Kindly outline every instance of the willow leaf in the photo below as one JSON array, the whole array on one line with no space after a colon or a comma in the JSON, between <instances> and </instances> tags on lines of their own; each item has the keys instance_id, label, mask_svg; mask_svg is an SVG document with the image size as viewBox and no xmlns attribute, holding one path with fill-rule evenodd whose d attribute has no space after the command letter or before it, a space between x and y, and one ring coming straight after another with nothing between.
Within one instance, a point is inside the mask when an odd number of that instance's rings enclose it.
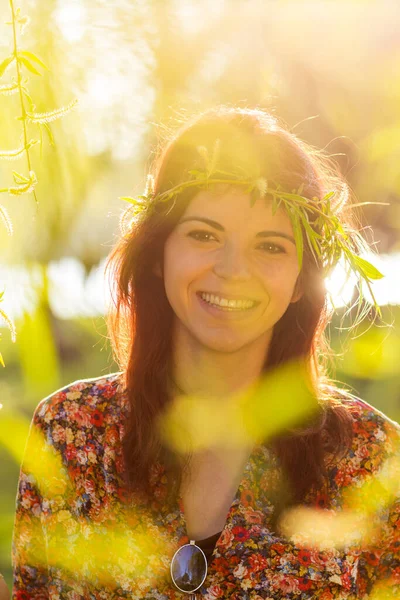
<instances>
[{"instance_id":1,"label":"willow leaf","mask_svg":"<svg viewBox=\"0 0 400 600\"><path fill-rule=\"evenodd\" d=\"M137 205L138 204L138 200L135 198L126 196L123 196L118 198L118 199L121 200L128 202L133 205Z\"/></svg>"},{"instance_id":2,"label":"willow leaf","mask_svg":"<svg viewBox=\"0 0 400 600\"><path fill-rule=\"evenodd\" d=\"M307 238L309 242L311 250L313 251L314 250L317 254L320 258L322 254L320 246L317 240L322 238L321 237L318 233L314 231L308 222L307 219L303 219L302 222L306 232ZM314 257L315 259L315 254Z\"/></svg>"},{"instance_id":3,"label":"willow leaf","mask_svg":"<svg viewBox=\"0 0 400 600\"><path fill-rule=\"evenodd\" d=\"M255 204L257 199L257 190L253 188L250 192L250 205L251 209Z\"/></svg>"},{"instance_id":4,"label":"willow leaf","mask_svg":"<svg viewBox=\"0 0 400 600\"><path fill-rule=\"evenodd\" d=\"M0 77L3 75L7 68L12 62L14 60L14 56L9 56L0 63Z\"/></svg>"},{"instance_id":5,"label":"willow leaf","mask_svg":"<svg viewBox=\"0 0 400 600\"><path fill-rule=\"evenodd\" d=\"M54 146L55 144L53 135L51 130L48 124L46 123L42 123L44 124L41 124L45 129L47 133L49 138L49 142L51 146Z\"/></svg>"},{"instance_id":6,"label":"willow leaf","mask_svg":"<svg viewBox=\"0 0 400 600\"><path fill-rule=\"evenodd\" d=\"M335 195L335 191L331 191L327 193L322 199L323 202L327 202Z\"/></svg>"},{"instance_id":7,"label":"willow leaf","mask_svg":"<svg viewBox=\"0 0 400 600\"><path fill-rule=\"evenodd\" d=\"M13 231L13 228L11 220L5 207L1 205L0 206L0 219L3 223L9 235L12 235ZM0 296L0 301L2 300L4 293L3 291Z\"/></svg>"},{"instance_id":8,"label":"willow leaf","mask_svg":"<svg viewBox=\"0 0 400 600\"><path fill-rule=\"evenodd\" d=\"M32 64L28 59L23 56L18 55L18 60L32 73L36 75L42 76L42 75Z\"/></svg>"},{"instance_id":9,"label":"willow leaf","mask_svg":"<svg viewBox=\"0 0 400 600\"><path fill-rule=\"evenodd\" d=\"M15 171L13 171L12 174L13 174L13 178L15 183L18 184L28 183L30 180L30 179L19 173Z\"/></svg>"},{"instance_id":10,"label":"willow leaf","mask_svg":"<svg viewBox=\"0 0 400 600\"><path fill-rule=\"evenodd\" d=\"M18 51L18 56L22 56L21 55L25 57L29 60L35 62L40 65L43 69L49 70L47 66L38 56L31 52L27 51L20 51L19 53Z\"/></svg>"},{"instance_id":11,"label":"willow leaf","mask_svg":"<svg viewBox=\"0 0 400 600\"><path fill-rule=\"evenodd\" d=\"M377 268L368 261L364 259L357 255L353 254L352 258L354 262L359 268L359 269L366 279L371 280L378 280L383 278L384 276Z\"/></svg>"},{"instance_id":12,"label":"willow leaf","mask_svg":"<svg viewBox=\"0 0 400 600\"><path fill-rule=\"evenodd\" d=\"M304 204L309 205L309 200L305 197L302 196L298 194L286 192L280 192L280 196L285 199L297 202L299 204Z\"/></svg>"},{"instance_id":13,"label":"willow leaf","mask_svg":"<svg viewBox=\"0 0 400 600\"><path fill-rule=\"evenodd\" d=\"M204 172L197 170L190 170L188 174L193 175L196 180L201 181L199 180L204 180L206 179L206 175Z\"/></svg>"},{"instance_id":14,"label":"willow leaf","mask_svg":"<svg viewBox=\"0 0 400 600\"><path fill-rule=\"evenodd\" d=\"M19 174L13 171L14 181L16 181L17 185L8 189L8 192L12 195L21 195L25 193L31 193L34 189L37 183L36 175L34 171L29 171L29 179L25 178ZM21 183L17 183L18 178L23 178L23 181Z\"/></svg>"},{"instance_id":15,"label":"willow leaf","mask_svg":"<svg viewBox=\"0 0 400 600\"><path fill-rule=\"evenodd\" d=\"M296 246L297 255L299 267L301 270L303 259L303 248L304 244L302 232L299 217L295 211L291 210L289 215L292 223L294 235Z\"/></svg>"}]
</instances>

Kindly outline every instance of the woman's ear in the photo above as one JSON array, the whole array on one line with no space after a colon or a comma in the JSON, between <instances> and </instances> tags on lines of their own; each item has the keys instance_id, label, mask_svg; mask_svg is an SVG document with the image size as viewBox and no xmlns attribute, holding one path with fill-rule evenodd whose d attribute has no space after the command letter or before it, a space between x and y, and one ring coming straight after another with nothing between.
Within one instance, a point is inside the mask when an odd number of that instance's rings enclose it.
<instances>
[{"instance_id":1,"label":"woman's ear","mask_svg":"<svg viewBox=\"0 0 400 600\"><path fill-rule=\"evenodd\" d=\"M294 303L300 300L303 295L303 291L302 278L300 273L296 281L292 296L290 303Z\"/></svg>"}]
</instances>

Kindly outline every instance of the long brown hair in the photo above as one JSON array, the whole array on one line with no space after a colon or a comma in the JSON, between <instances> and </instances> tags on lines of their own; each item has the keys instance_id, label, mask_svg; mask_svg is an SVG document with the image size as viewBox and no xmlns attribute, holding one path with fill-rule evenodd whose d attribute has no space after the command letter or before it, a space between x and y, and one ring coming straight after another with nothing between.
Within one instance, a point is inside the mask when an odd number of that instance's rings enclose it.
<instances>
[{"instance_id":1,"label":"long brown hair","mask_svg":"<svg viewBox=\"0 0 400 600\"><path fill-rule=\"evenodd\" d=\"M160 459L166 466L171 490L178 491L183 467L163 445L156 425L158 418L171 401L170 390L173 312L167 300L162 279L155 275L155 266L163 264L163 251L165 242L198 189L184 190L176 200L160 205L157 210L145 212L127 227L110 255L107 266L114 283L114 306L108 317L109 331L116 357L121 367L130 407L124 440L124 453L127 482L130 488L147 495L152 465ZM329 191L336 190L334 211L339 215L347 200L348 189L331 160L299 139L269 113L256 109L218 107L196 117L179 130L165 145L154 164L155 193L163 192L188 179L188 172L199 166L198 146L205 146L210 152L218 138L220 142L219 168L229 172L242 170L251 176L265 178L287 192L303 186L303 196L321 198ZM304 360L312 374L317 392L324 408L317 424L296 433L283 432L273 442L290 484L291 501L299 502L313 486L320 486L324 481L327 445L331 456L338 456L350 443L350 416L337 399L341 392L328 382L321 358L327 351L324 333L329 317L321 269L305 245L305 253L300 279L304 295L296 303L292 303L275 327L264 371L296 359Z\"/></svg>"}]
</instances>

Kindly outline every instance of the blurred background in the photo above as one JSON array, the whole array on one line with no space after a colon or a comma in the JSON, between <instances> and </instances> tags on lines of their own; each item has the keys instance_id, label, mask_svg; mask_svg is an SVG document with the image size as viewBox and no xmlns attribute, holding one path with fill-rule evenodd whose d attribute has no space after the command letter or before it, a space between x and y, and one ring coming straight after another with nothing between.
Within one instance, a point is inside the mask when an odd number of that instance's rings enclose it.
<instances>
[{"instance_id":1,"label":"blurred background","mask_svg":"<svg viewBox=\"0 0 400 600\"><path fill-rule=\"evenodd\" d=\"M78 107L50 125L54 138L54 147L45 136L41 157L38 145L31 150L32 164L39 181L36 189L38 206L31 194L14 197L0 194L0 202L6 207L14 227L13 237L0 227L0 291L6 289L1 307L15 322L18 340L13 344L8 330L0 324L0 350L7 366L0 370L0 570L11 584L10 547L18 468L31 415L39 400L69 382L118 370L112 359L103 317L109 294L103 278L104 261L118 234L118 218L125 205L117 197L142 193L152 153L169 131L192 113L220 103L263 107L281 117L297 135L334 156L360 202L380 202L363 208L363 225L372 229L377 255L373 261L386 277L373 285L383 316L363 334L338 329L353 291L351 284L343 287L339 274L328 283L337 312L329 333L336 353L331 374L395 420L400 420L400 276L400 9L397 1L347 0L324 1L220 0L23 0L17 5L31 21L17 41L21 49L34 52L50 67L41 77L25 71L26 85L38 112L47 112L78 99ZM0 149L16 148L21 142L20 108L18 94L0 95ZM0 63L13 50L9 3L0 3ZM27 174L26 158L11 161L0 160L0 188L12 185L12 169ZM0 79L0 85L10 82L15 74L11 66ZM29 137L38 137L34 124Z\"/></svg>"}]
</instances>

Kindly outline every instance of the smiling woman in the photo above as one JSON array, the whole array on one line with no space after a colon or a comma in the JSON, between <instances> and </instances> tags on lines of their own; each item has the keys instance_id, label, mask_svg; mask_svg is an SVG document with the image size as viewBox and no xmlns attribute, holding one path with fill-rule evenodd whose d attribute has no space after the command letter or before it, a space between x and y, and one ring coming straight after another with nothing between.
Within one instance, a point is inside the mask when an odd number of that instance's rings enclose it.
<instances>
[{"instance_id":1,"label":"smiling woman","mask_svg":"<svg viewBox=\"0 0 400 600\"><path fill-rule=\"evenodd\" d=\"M185 593L211 600L218 598L239 600L368 598L382 591L392 597L400 594L399 549L400 514L398 476L399 427L372 407L335 386L326 376L324 361L327 349L324 332L329 319L324 280L339 260L366 286L381 274L358 255L365 245L350 221L348 188L329 159L297 138L272 116L260 110L221 107L196 117L173 136L155 161L144 196L134 199L122 219L122 236L108 259L114 294L108 328L122 372L71 384L40 403L34 417L20 480L14 540L15 598L70 598L177 600ZM299 532L301 521L310 525Z\"/></svg>"}]
</instances>

